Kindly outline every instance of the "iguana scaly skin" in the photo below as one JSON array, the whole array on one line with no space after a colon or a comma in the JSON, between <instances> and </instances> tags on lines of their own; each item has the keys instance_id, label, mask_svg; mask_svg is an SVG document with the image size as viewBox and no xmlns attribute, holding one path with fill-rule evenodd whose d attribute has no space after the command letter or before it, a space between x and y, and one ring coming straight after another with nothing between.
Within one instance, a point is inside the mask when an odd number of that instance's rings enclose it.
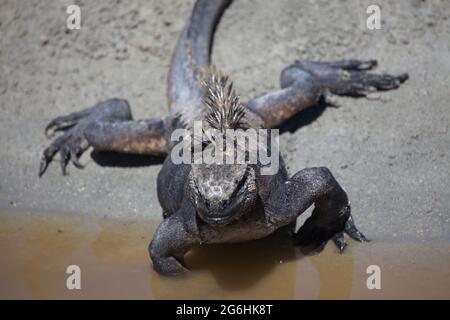
<instances>
[{"instance_id":1,"label":"iguana scaly skin","mask_svg":"<svg viewBox=\"0 0 450 320\"><path fill-rule=\"evenodd\" d=\"M53 119L46 128L46 134L50 137L57 131L63 132L43 153L39 175L43 174L56 153L60 153L60 164L64 175L69 162L81 168L78 158L90 145L96 150L164 156L169 155L174 145L169 136L176 128L190 128L195 120L203 121L213 127L248 128L276 128L301 111L316 104L325 93L349 96L363 96L373 91L395 89L408 78L407 74L396 76L367 73L376 65L376 61L344 60L333 62L296 62L284 69L281 75L281 89L261 96L242 104L231 90L229 100L221 100L214 96L215 89L225 93L230 83L210 65L210 53L215 28L230 0L198 0L175 48L168 79L168 115L161 119L133 120L128 102L123 99L110 99L82 111ZM264 237L285 226L290 227L295 244L318 247L332 239L341 251L345 248L344 233L359 241L367 240L356 228L351 215L349 201L346 194L328 169L324 167L306 168L289 177L281 157L279 170L274 175L261 175L261 164L216 164L204 165L174 164L171 157L167 156L158 177L157 189L164 219L159 226L149 247L149 251L155 271L170 276L184 272L183 255L195 245L201 243L239 242ZM315 210L298 231L294 232L295 219L313 204ZM224 119L220 114L230 112Z\"/></svg>"}]
</instances>

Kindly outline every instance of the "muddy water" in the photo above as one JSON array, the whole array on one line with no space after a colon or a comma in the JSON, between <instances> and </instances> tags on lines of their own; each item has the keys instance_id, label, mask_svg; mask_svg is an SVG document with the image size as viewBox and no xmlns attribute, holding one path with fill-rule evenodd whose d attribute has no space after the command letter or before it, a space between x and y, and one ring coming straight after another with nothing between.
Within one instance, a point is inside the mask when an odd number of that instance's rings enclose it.
<instances>
[{"instance_id":1,"label":"muddy water","mask_svg":"<svg viewBox=\"0 0 450 320\"><path fill-rule=\"evenodd\" d=\"M107 219L94 220L75 215L53 214L0 214L0 298L74 299L89 298L178 299L182 298L199 299L251 299L301 299L410 298L440 298L450 299L450 243L430 243L426 244L374 242L367 244L351 243L344 255L340 255L335 247L329 244L320 255L306 256L290 246L284 238L276 235L263 240L233 245L202 246L194 249L186 256L186 263L192 271L188 276L177 279L161 277L152 271L147 252L147 247L157 223L150 221L119 221ZM66 268L70 265L78 265L81 269L81 290L67 290L66 285ZM376 264L381 268L381 290L367 290L367 266Z\"/></svg>"}]
</instances>

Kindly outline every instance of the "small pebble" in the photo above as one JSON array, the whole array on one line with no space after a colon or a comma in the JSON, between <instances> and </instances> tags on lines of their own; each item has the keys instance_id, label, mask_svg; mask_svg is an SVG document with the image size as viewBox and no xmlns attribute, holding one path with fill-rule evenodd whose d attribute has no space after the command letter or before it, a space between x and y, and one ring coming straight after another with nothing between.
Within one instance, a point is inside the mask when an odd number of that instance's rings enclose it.
<instances>
[{"instance_id":1,"label":"small pebble","mask_svg":"<svg viewBox=\"0 0 450 320\"><path fill-rule=\"evenodd\" d=\"M381 94L378 92L372 92L366 95L367 99L372 100L379 100L381 98Z\"/></svg>"}]
</instances>

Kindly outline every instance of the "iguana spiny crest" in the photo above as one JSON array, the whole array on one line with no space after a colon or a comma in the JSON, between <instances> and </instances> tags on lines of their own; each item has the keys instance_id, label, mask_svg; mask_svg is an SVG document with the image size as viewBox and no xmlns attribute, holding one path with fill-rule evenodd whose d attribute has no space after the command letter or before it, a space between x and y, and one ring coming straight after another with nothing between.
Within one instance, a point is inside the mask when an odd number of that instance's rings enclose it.
<instances>
[{"instance_id":1,"label":"iguana spiny crest","mask_svg":"<svg viewBox=\"0 0 450 320\"><path fill-rule=\"evenodd\" d=\"M206 93L203 100L207 108L207 112L205 119L212 128L217 129L224 133L228 129L236 129L246 110L245 106L240 103L240 99L233 87L233 83L228 81L230 77L214 69L201 84L206 88Z\"/></svg>"}]
</instances>

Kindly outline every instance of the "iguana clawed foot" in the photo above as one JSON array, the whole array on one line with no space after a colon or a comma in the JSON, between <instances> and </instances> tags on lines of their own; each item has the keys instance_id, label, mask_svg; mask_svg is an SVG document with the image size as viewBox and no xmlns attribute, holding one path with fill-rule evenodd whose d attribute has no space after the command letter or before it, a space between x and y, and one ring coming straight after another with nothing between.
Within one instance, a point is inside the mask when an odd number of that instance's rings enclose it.
<instances>
[{"instance_id":1,"label":"iguana clawed foot","mask_svg":"<svg viewBox=\"0 0 450 320\"><path fill-rule=\"evenodd\" d=\"M327 223L327 225L321 226L320 222L314 221L314 219L309 218L301 228L294 235L294 243L300 246L309 247L313 249L323 248L326 243L331 239L339 249L340 253L343 253L344 249L346 248L347 244L344 238L344 234L348 235L353 239L359 242L370 242L356 227L353 219L350 213L350 206L344 209L349 211L338 217L334 223ZM340 217L348 218L342 227L342 220Z\"/></svg>"},{"instance_id":2,"label":"iguana clawed foot","mask_svg":"<svg viewBox=\"0 0 450 320\"><path fill-rule=\"evenodd\" d=\"M76 168L84 168L77 158L92 144L92 140L88 140L90 131L92 136L97 136L99 141L104 141L103 135L99 130L95 130L100 122L104 122L111 123L115 121L124 121L132 119L130 108L128 102L123 99L114 98L101 102L90 108L64 116L61 116L54 119L45 127L45 134L49 139L53 138L56 132L64 132L61 136L53 140L49 147L44 150L39 169L39 176L43 175L56 154L60 153L60 164L63 175L66 175L66 168L69 162L73 163Z\"/></svg>"},{"instance_id":3,"label":"iguana clawed foot","mask_svg":"<svg viewBox=\"0 0 450 320\"><path fill-rule=\"evenodd\" d=\"M353 216L352 218L351 214L345 225L344 230L343 232L336 233L333 237L332 239L335 244L338 248L341 254L344 250L346 248L347 244L344 238L344 233L348 235L353 239L359 242L370 242L356 227L353 220Z\"/></svg>"},{"instance_id":4,"label":"iguana clawed foot","mask_svg":"<svg viewBox=\"0 0 450 320\"><path fill-rule=\"evenodd\" d=\"M51 121L47 126L44 133L51 139L56 131L65 131L62 136L58 137L51 143L49 147L44 150L39 169L39 176L42 176L45 172L49 164L58 152L60 155L60 164L63 175L66 175L66 168L69 162L73 163L76 168L83 168L83 165L79 162L78 158L81 154L81 153L87 149L89 145L84 136L84 130L87 124L82 122L82 118L77 118L70 114L69 116L59 117Z\"/></svg>"},{"instance_id":5,"label":"iguana clawed foot","mask_svg":"<svg viewBox=\"0 0 450 320\"><path fill-rule=\"evenodd\" d=\"M378 65L377 60L342 60L333 62L302 62L298 61L294 64L302 69L307 71L316 76L324 87L334 94L348 96L359 97L363 97L373 92L390 90L398 88L400 84L406 81L409 77L407 73L396 76L385 74L377 74L366 72Z\"/></svg>"}]
</instances>

